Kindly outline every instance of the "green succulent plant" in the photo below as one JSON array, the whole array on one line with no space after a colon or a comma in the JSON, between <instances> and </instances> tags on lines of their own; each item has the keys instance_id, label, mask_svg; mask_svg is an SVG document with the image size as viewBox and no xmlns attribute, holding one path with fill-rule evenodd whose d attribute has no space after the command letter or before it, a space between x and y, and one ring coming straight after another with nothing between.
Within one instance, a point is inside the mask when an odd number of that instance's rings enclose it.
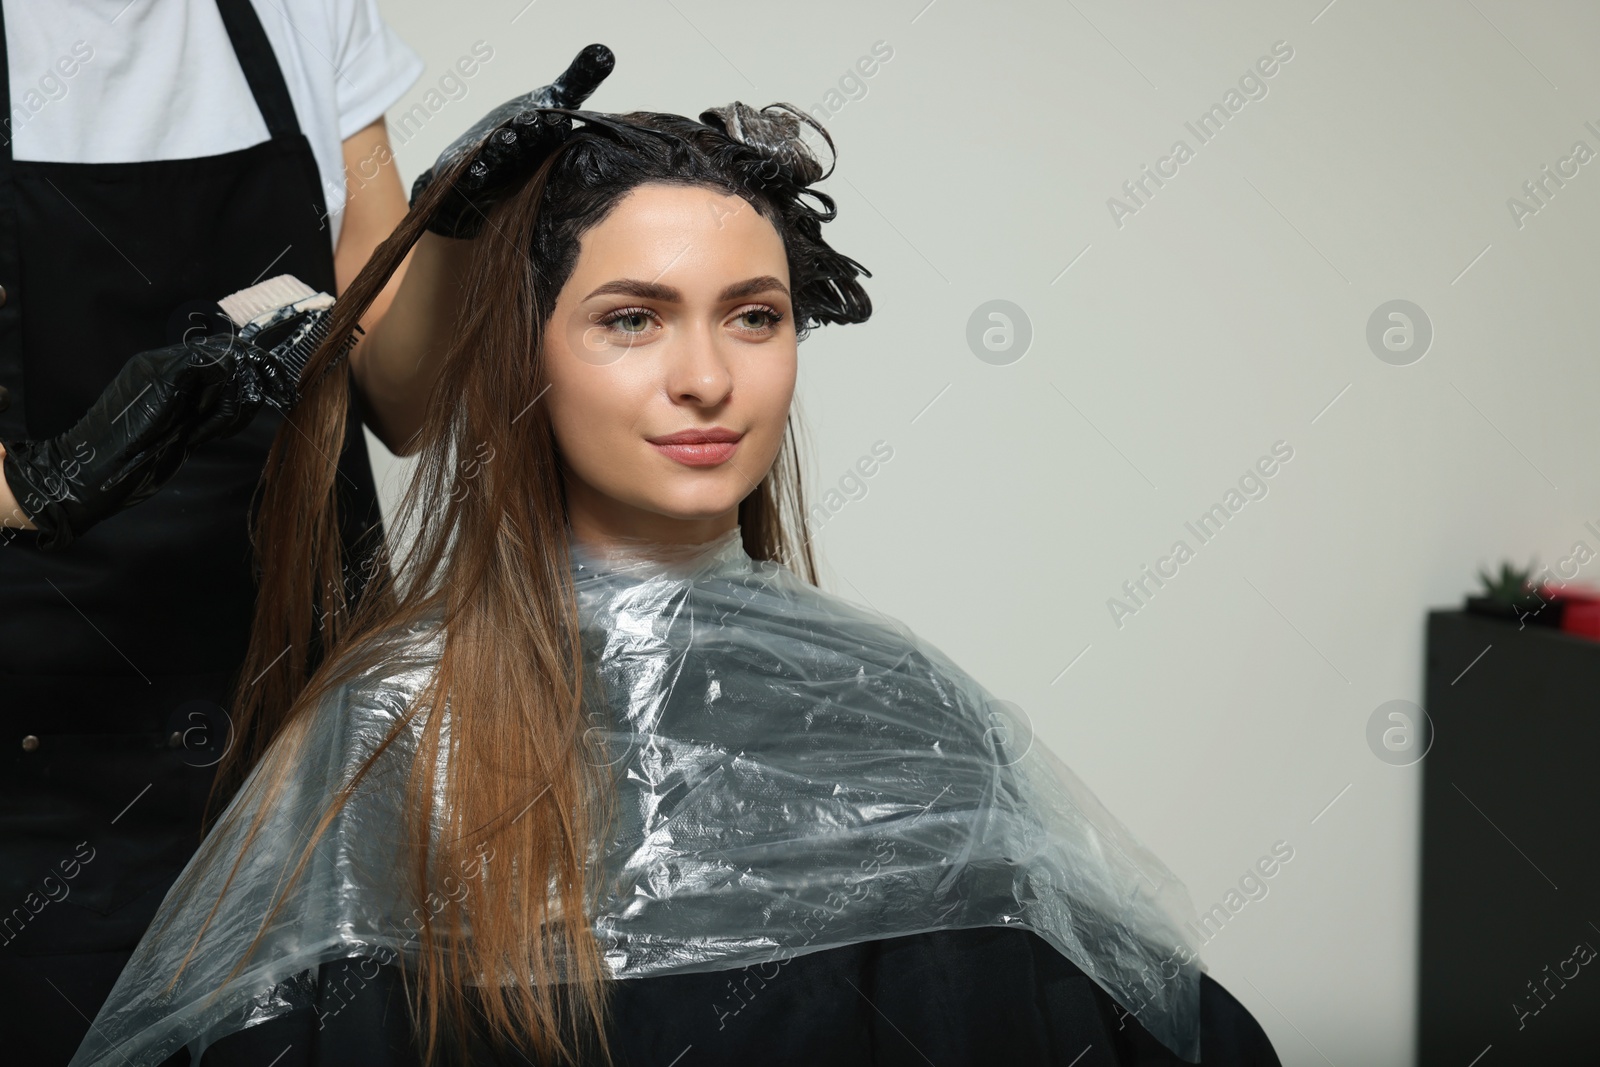
<instances>
[{"instance_id":1,"label":"green succulent plant","mask_svg":"<svg viewBox=\"0 0 1600 1067\"><path fill-rule=\"evenodd\" d=\"M1536 570L1536 563L1531 561L1527 569L1520 569L1508 562L1502 562L1498 578L1480 568L1479 576L1484 586L1483 595L1488 599L1511 605L1515 605L1538 599L1533 587L1532 577Z\"/></svg>"}]
</instances>

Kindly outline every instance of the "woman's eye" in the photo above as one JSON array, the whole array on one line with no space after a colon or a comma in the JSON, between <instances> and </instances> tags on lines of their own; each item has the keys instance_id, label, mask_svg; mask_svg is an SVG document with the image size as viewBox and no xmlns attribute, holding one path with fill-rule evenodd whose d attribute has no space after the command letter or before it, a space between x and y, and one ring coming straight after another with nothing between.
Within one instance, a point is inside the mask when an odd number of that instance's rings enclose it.
<instances>
[{"instance_id":1,"label":"woman's eye","mask_svg":"<svg viewBox=\"0 0 1600 1067\"><path fill-rule=\"evenodd\" d=\"M781 314L771 308L751 308L742 312L737 316L737 320L743 328L754 331L764 331L774 328L782 318Z\"/></svg>"},{"instance_id":2,"label":"woman's eye","mask_svg":"<svg viewBox=\"0 0 1600 1067\"><path fill-rule=\"evenodd\" d=\"M611 320L611 325L618 326L625 332L643 332L651 323L647 316L641 313L630 313Z\"/></svg>"},{"instance_id":3,"label":"woman's eye","mask_svg":"<svg viewBox=\"0 0 1600 1067\"><path fill-rule=\"evenodd\" d=\"M645 309L622 309L603 317L599 324L618 333L629 335L641 335L648 330L653 323L653 316Z\"/></svg>"}]
</instances>

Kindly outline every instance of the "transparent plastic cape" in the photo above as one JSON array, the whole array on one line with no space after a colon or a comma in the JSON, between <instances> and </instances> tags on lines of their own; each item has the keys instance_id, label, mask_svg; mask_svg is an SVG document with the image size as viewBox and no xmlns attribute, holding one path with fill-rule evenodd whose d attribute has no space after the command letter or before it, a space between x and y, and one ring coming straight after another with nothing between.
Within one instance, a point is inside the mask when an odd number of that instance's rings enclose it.
<instances>
[{"instance_id":1,"label":"transparent plastic cape","mask_svg":"<svg viewBox=\"0 0 1600 1067\"><path fill-rule=\"evenodd\" d=\"M620 801L612 830L594 856L609 887L592 924L617 979L735 968L866 941L944 929L1010 925L1031 930L1084 971L1178 1057L1199 1060L1199 961L1181 928L1194 914L1186 889L1001 702L905 625L819 590L779 564L749 558L737 530L674 557L644 544L600 555L572 544L586 662L601 682L592 713ZM343 957L412 960L423 909L449 906L449 881L426 901L410 899L395 868L410 733L402 733L334 823L247 968L224 982L267 914L315 819L429 680L443 638L437 627L419 626L396 639L380 668L346 684L274 744L184 872L199 887L184 905L170 892L71 1064L155 1065L187 1043L194 1056L219 1037L311 1001L317 965ZM246 818L266 804L268 816L180 981L166 988L240 854ZM269 800L258 783L267 765L292 757L297 768L287 787Z\"/></svg>"}]
</instances>

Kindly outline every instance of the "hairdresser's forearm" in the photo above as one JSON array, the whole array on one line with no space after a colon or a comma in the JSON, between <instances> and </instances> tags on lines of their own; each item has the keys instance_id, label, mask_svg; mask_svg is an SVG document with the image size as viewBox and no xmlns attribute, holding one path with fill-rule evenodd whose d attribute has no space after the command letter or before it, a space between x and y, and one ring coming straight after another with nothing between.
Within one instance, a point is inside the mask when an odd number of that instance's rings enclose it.
<instances>
[{"instance_id":1,"label":"hairdresser's forearm","mask_svg":"<svg viewBox=\"0 0 1600 1067\"><path fill-rule=\"evenodd\" d=\"M34 525L24 514L6 480L3 463L0 463L0 527L8 528L35 529ZM0 443L0 460L3 460L5 453L4 445Z\"/></svg>"},{"instance_id":2,"label":"hairdresser's forearm","mask_svg":"<svg viewBox=\"0 0 1600 1067\"><path fill-rule=\"evenodd\" d=\"M447 238L428 232L417 241L392 302L351 354L351 370L366 406L368 425L390 451L403 456L414 450L413 440L420 428L438 371L455 330L462 302L462 282L472 242Z\"/></svg>"}]
</instances>

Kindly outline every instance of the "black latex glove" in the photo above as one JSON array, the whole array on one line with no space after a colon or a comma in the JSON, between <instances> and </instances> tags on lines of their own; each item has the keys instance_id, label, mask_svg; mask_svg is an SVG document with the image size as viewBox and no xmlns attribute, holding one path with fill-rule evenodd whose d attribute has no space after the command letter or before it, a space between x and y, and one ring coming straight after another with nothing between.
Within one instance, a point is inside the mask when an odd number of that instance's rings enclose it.
<instances>
[{"instance_id":1,"label":"black latex glove","mask_svg":"<svg viewBox=\"0 0 1600 1067\"><path fill-rule=\"evenodd\" d=\"M615 57L608 47L599 43L585 47L553 83L512 99L492 110L441 153L433 166L418 177L412 186L412 205L434 180L465 156L483 146L466 173L455 184L456 195L448 196L430 218L426 228L447 237L472 238L480 232L487 208L524 181L571 129L568 116L541 114L539 108L578 108L612 71Z\"/></svg>"},{"instance_id":2,"label":"black latex glove","mask_svg":"<svg viewBox=\"0 0 1600 1067\"><path fill-rule=\"evenodd\" d=\"M326 312L315 312L281 325L269 336L214 334L132 356L83 417L67 432L44 440L5 442L4 475L20 508L38 530L40 548L63 548L99 521L148 498L170 480L195 446L240 432L266 403L287 411L296 402L302 351L315 340L311 329Z\"/></svg>"}]
</instances>

